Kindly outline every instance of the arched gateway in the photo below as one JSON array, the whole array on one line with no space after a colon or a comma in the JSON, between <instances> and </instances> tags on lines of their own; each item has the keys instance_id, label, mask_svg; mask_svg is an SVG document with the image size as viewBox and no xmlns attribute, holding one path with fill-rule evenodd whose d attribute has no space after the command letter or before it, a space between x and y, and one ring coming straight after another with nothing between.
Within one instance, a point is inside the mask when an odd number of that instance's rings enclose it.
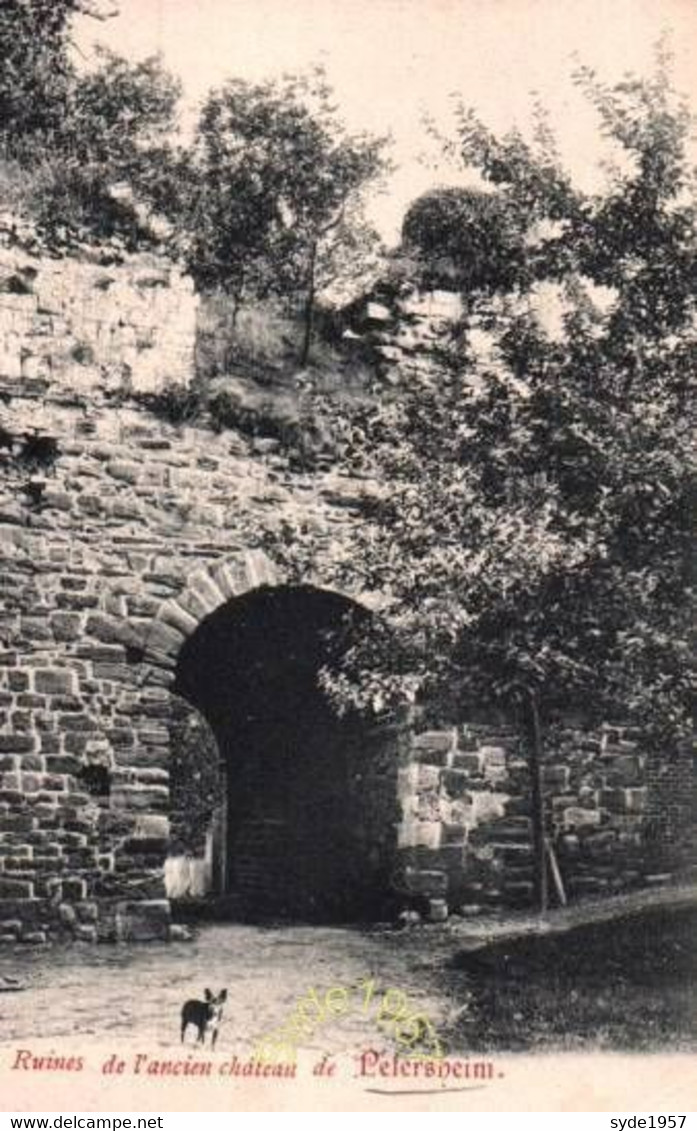
<instances>
[{"instance_id":1,"label":"arched gateway","mask_svg":"<svg viewBox=\"0 0 697 1131\"><path fill-rule=\"evenodd\" d=\"M324 920L373 917L384 908L396 856L399 728L372 724L354 712L339 714L321 687L320 671L338 660L358 626L370 616L365 606L347 597L309 585L284 585L265 554L244 553L193 576L184 594L164 605L148 636L146 661L166 670L172 692L195 708L211 728L215 741L191 752L172 784L173 805L188 811L198 789L211 780L211 759L217 759L220 778L217 804L211 808L207 844L211 867L206 880L210 895L245 915L282 915ZM178 810L173 815L180 829L184 815Z\"/></svg>"}]
</instances>

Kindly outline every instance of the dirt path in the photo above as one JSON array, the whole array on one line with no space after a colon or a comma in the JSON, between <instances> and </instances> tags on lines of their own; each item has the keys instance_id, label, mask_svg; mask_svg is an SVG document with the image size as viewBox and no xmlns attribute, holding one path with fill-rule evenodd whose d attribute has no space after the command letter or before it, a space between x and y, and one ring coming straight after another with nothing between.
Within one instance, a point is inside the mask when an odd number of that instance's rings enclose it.
<instances>
[{"instance_id":1,"label":"dirt path","mask_svg":"<svg viewBox=\"0 0 697 1131\"><path fill-rule=\"evenodd\" d=\"M349 1010L341 1017L322 1024L302 1046L315 1052L346 1052L387 1045L374 1017L386 990L401 991L411 1013L425 1015L444 1039L449 1054L464 1054L476 1047L638 1047L673 1043L695 1045L693 1018L697 989L693 936L697 888L685 886L628 895L551 912L544 920L527 914L481 917L403 931L291 926L208 925L190 943L36 948L0 952L0 980L13 979L25 987L21 992L0 992L0 1043L71 1037L101 1040L113 1037L169 1049L178 1045L179 1014L184 1000L226 987L229 995L219 1050L248 1056L261 1036L281 1027L299 1002L313 987L321 997L333 986L348 991ZM625 992L615 992L621 980Z\"/></svg>"},{"instance_id":2,"label":"dirt path","mask_svg":"<svg viewBox=\"0 0 697 1131\"><path fill-rule=\"evenodd\" d=\"M178 1015L185 999L202 996L204 988L228 988L229 1000L218 1046L222 1050L247 1054L260 1035L282 1025L297 1001L313 987L321 994L333 986L350 990L350 1010L305 1043L305 1047L326 1051L344 1051L372 1046L380 1037L373 1006L387 989L402 990L414 1012L426 1014L436 1027L448 1025L454 1008L437 987L437 974L453 950L452 936L433 930L400 933L294 926L267 928L233 924L206 926L192 942L165 945L53 948L0 955L0 978L16 979L26 988L21 992L0 992L0 1042L27 1040L33 1036L143 1039L162 1048L178 1042ZM358 985L374 981L372 1004L366 1012L363 1008L370 987Z\"/></svg>"}]
</instances>

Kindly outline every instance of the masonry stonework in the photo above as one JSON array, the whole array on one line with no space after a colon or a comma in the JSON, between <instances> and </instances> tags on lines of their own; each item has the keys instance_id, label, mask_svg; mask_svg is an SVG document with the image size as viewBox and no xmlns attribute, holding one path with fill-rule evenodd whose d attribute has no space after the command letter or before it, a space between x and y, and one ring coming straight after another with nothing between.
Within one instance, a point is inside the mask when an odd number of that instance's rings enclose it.
<instances>
[{"instance_id":1,"label":"masonry stonework","mask_svg":"<svg viewBox=\"0 0 697 1131\"><path fill-rule=\"evenodd\" d=\"M267 535L292 520L314 528L327 555L335 553L357 518L356 499L363 486L334 471L294 473L272 444L261 451L243 436L163 423L131 398L133 392L154 391L191 376L196 302L187 281L159 261L132 258L122 263L46 259L5 243L0 260L0 464L0 942L41 943L54 936L88 941L166 939L172 918L165 865L187 895L179 864L172 868L170 774L175 674L181 649L205 618L243 595L282 587L289 581L265 551ZM356 756L349 799L360 852L397 898L437 918L462 906L529 903L531 888L530 816L525 751L511 726L472 724L376 742L371 758ZM545 771L549 817L569 894L602 893L671 874L684 849L685 807L692 788L692 763L652 761L633 732L607 728L593 736L576 727L559 727ZM360 606L380 607L380 595L344 594Z\"/></svg>"},{"instance_id":2,"label":"masonry stonework","mask_svg":"<svg viewBox=\"0 0 697 1131\"><path fill-rule=\"evenodd\" d=\"M10 217L0 214L0 376L7 381L91 395L95 387L112 393L156 391L165 384L189 381L194 357L195 326L198 303L191 281L160 255L143 253L135 255L107 247L84 250L81 256L57 258L42 255L27 232Z\"/></svg>"},{"instance_id":3,"label":"masonry stonework","mask_svg":"<svg viewBox=\"0 0 697 1131\"><path fill-rule=\"evenodd\" d=\"M399 888L416 906L429 907L441 900L466 914L487 906L531 906L534 894L531 783L525 742L513 725L472 722L448 729L427 731L412 737L410 762L402 768L400 785L403 815L399 845ZM642 749L640 733L631 728L605 725L596 727L567 719L551 725L542 770L546 830L554 848L565 893L570 899L611 894L639 886L665 883L694 867L694 773L690 748L664 753Z\"/></svg>"}]
</instances>

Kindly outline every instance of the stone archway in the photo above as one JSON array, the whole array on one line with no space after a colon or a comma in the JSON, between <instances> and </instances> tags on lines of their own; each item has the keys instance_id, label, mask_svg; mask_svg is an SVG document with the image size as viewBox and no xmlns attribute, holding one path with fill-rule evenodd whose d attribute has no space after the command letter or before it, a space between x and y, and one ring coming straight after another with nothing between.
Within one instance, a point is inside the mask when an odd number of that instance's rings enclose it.
<instances>
[{"instance_id":1,"label":"stone archway","mask_svg":"<svg viewBox=\"0 0 697 1131\"><path fill-rule=\"evenodd\" d=\"M164 605L147 638L146 659L164 675L176 697L185 699L208 721L214 733L225 778L224 814L217 813L212 839L218 855L213 864L218 894L227 908L240 907L245 915L277 915L324 921L376 917L388 898L400 813L397 800L400 728L372 723L354 713L340 717L318 684L318 671L346 645L348 628L371 614L351 598L308 585L285 585L264 554L251 551L193 575L184 594Z\"/></svg>"},{"instance_id":2,"label":"stone archway","mask_svg":"<svg viewBox=\"0 0 697 1131\"><path fill-rule=\"evenodd\" d=\"M171 682L178 654L185 640L195 631L202 620L231 599L260 587L281 584L283 579L267 555L259 549L234 554L195 571L188 579L186 586L177 597L163 602L154 621L150 624L143 641L144 663L171 673L168 680L165 676L165 682Z\"/></svg>"}]
</instances>

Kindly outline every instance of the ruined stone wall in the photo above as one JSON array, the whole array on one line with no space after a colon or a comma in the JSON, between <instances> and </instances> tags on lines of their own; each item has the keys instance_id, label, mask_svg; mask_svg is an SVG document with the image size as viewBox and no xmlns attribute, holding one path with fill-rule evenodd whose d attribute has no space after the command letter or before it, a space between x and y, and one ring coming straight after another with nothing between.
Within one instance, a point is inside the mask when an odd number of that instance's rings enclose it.
<instances>
[{"instance_id":1,"label":"ruined stone wall","mask_svg":"<svg viewBox=\"0 0 697 1131\"><path fill-rule=\"evenodd\" d=\"M145 254L125 256L106 249L92 249L87 257L49 258L16 243L11 224L0 219L0 377L6 382L60 388L78 395L100 388L113 392L149 392L162 388L165 384L189 381L192 371L197 301L191 281L160 256Z\"/></svg>"},{"instance_id":2,"label":"ruined stone wall","mask_svg":"<svg viewBox=\"0 0 697 1131\"><path fill-rule=\"evenodd\" d=\"M533 841L530 774L525 743L512 725L471 723L442 730L426 731L413 737L412 758L401 770L400 790L404 816L400 831L399 873L401 890L411 903L438 915L440 906L469 913L481 906L530 906L533 899ZM555 723L548 732L542 772L546 831L553 846L567 897L600 896L643 885L669 882L696 860L691 842L694 819L694 773L690 749L650 753L642 749L640 736L634 729L607 725L596 729L576 720ZM550 879L552 904L557 899Z\"/></svg>"},{"instance_id":3,"label":"ruined stone wall","mask_svg":"<svg viewBox=\"0 0 697 1131\"><path fill-rule=\"evenodd\" d=\"M346 348L351 349L360 357L369 357L380 378L389 386L402 386L417 382L421 385L442 380L442 364L438 352L444 338L463 315L462 301L458 294L441 290L387 298L360 303L347 316L351 324L344 333L343 341Z\"/></svg>"},{"instance_id":4,"label":"ruined stone wall","mask_svg":"<svg viewBox=\"0 0 697 1131\"><path fill-rule=\"evenodd\" d=\"M334 471L293 472L275 443L255 444L236 433L166 424L127 395L192 376L195 302L187 283L162 263L47 260L7 246L0 257L0 931L0 941L42 942L54 934L83 940L166 938L171 927L164 864L172 849L169 782L174 671L182 645L204 618L236 595L287 580L263 550L290 523L300 522L317 532L320 558L340 552L358 513L355 503L364 486ZM511 728L472 726L417 735L411 748L394 751L400 787L382 761L356 812L372 845L382 821L388 847L399 830L400 866L391 879L401 896L444 900L445 913L465 903L524 902L530 893L530 824L525 757ZM637 748L635 736L609 731L588 740L572 728L561 735L546 774L559 859L571 892L608 891L651 875L659 843L681 842L682 801L692 780L691 765L660 774ZM654 845L637 863L625 855L654 828ZM351 594L360 604L375 605L375 595ZM178 847L177 882L186 891ZM673 865L662 855L661 872Z\"/></svg>"}]
</instances>

